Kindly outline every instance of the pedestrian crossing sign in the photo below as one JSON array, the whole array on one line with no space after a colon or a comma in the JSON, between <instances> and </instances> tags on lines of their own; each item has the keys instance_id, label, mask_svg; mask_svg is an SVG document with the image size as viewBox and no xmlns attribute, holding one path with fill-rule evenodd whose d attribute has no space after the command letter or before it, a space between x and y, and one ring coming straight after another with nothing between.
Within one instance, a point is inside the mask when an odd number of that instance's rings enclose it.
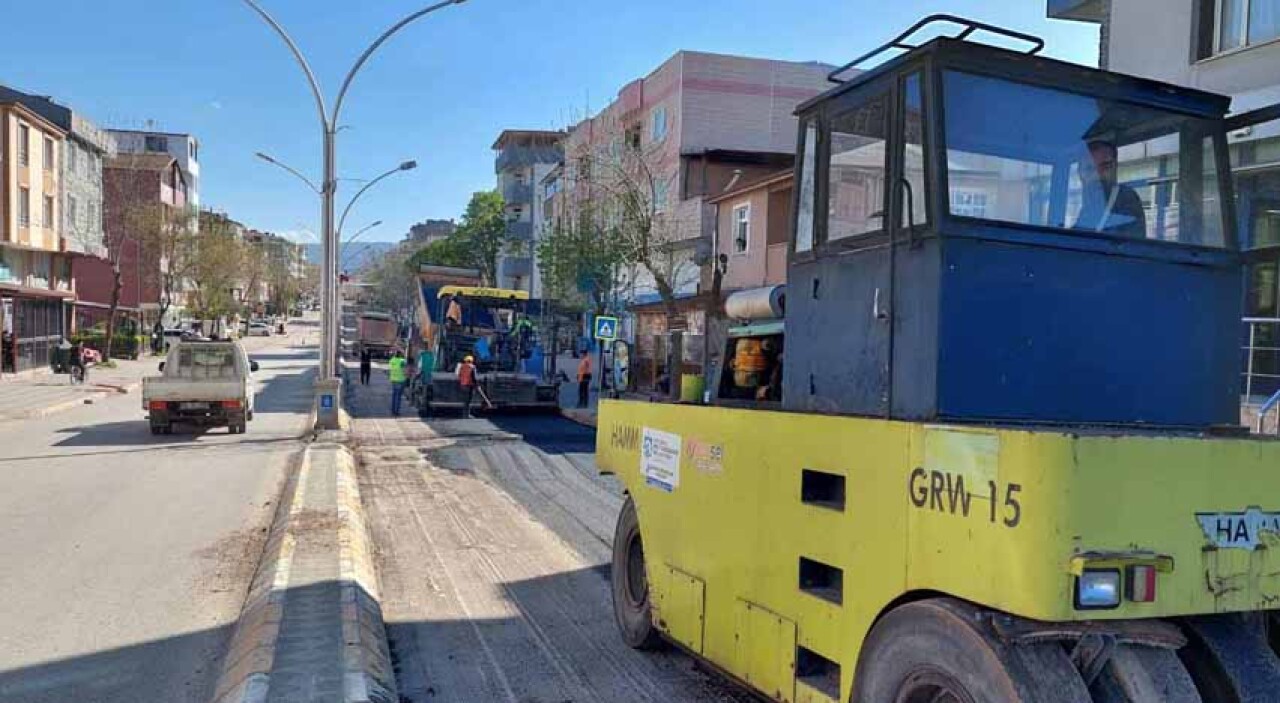
<instances>
[{"instance_id":1,"label":"pedestrian crossing sign","mask_svg":"<svg viewBox=\"0 0 1280 703\"><path fill-rule=\"evenodd\" d=\"M594 320L594 335L595 339L607 341L612 341L617 338L618 326L619 321L616 317L602 316L597 316Z\"/></svg>"}]
</instances>

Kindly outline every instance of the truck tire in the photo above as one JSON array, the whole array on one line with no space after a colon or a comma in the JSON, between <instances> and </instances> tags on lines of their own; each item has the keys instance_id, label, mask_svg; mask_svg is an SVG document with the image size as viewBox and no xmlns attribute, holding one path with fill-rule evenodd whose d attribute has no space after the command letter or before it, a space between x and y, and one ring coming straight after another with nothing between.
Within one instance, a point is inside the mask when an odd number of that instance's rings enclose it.
<instances>
[{"instance_id":1,"label":"truck tire","mask_svg":"<svg viewBox=\"0 0 1280 703\"><path fill-rule=\"evenodd\" d=\"M878 621L865 643L857 665L852 702L857 703L932 703L939 700L949 703L1093 703L1089 692L1060 643L1005 645L990 632L978 608L949 598L935 598L910 603L890 611Z\"/></svg>"},{"instance_id":2,"label":"truck tire","mask_svg":"<svg viewBox=\"0 0 1280 703\"><path fill-rule=\"evenodd\" d=\"M652 650L661 648L664 643L660 634L653 624L642 538L633 500L629 495L621 508L614 536L611 577L612 595L615 618L624 641L630 647L641 650Z\"/></svg>"},{"instance_id":3,"label":"truck tire","mask_svg":"<svg viewBox=\"0 0 1280 703\"><path fill-rule=\"evenodd\" d=\"M1190 675L1173 650L1139 646L1121 645L1116 650L1096 682L1090 687L1096 703L1204 703Z\"/></svg>"},{"instance_id":4,"label":"truck tire","mask_svg":"<svg viewBox=\"0 0 1280 703\"><path fill-rule=\"evenodd\" d=\"M1233 614L1191 617L1179 621L1189 643L1177 653L1194 681L1204 703L1246 703L1275 700L1276 691L1280 691L1280 660L1269 644L1265 621L1267 614Z\"/></svg>"}]
</instances>

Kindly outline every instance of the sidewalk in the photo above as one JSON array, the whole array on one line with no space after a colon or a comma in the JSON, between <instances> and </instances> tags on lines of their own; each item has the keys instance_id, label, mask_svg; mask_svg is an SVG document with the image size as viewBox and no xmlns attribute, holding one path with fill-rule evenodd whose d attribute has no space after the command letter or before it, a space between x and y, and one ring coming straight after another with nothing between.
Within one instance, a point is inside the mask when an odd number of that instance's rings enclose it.
<instances>
[{"instance_id":1,"label":"sidewalk","mask_svg":"<svg viewBox=\"0 0 1280 703\"><path fill-rule=\"evenodd\" d=\"M131 393L140 387L142 377L155 372L160 357L145 356L138 360L116 360L117 368L111 369L91 367L88 374L88 383L82 386L72 385L69 376L44 373L16 378L5 377L0 383L0 422L41 417L72 408L111 393Z\"/></svg>"}]
</instances>

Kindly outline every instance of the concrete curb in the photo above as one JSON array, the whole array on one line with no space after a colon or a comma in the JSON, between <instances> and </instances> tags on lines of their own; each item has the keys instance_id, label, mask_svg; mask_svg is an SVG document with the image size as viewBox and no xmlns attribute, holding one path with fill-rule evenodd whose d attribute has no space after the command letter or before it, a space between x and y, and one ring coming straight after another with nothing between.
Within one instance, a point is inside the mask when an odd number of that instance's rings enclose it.
<instances>
[{"instance_id":1,"label":"concrete curb","mask_svg":"<svg viewBox=\"0 0 1280 703\"><path fill-rule=\"evenodd\" d=\"M273 701L329 700L347 703L392 703L398 700L382 614L371 539L365 520L352 453L339 443L322 441L309 445L287 482L261 561L235 629L216 688L214 703L265 703L269 694Z\"/></svg>"},{"instance_id":2,"label":"concrete curb","mask_svg":"<svg viewBox=\"0 0 1280 703\"><path fill-rule=\"evenodd\" d=\"M90 384L90 390L86 390L85 396L60 402L38 408L33 408L5 413L0 413L0 422L27 419L37 419L46 417L78 407L86 404L86 400L94 400L113 393L122 394L132 393L141 387L141 382L122 385L104 384Z\"/></svg>"}]
</instances>

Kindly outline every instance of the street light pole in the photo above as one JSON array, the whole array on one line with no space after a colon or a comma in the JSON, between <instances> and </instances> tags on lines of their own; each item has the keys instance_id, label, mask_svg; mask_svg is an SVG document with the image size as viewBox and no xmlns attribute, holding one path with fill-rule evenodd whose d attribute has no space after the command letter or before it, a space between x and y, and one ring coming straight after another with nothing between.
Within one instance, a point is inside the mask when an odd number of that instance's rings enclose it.
<instances>
[{"instance_id":1,"label":"street light pole","mask_svg":"<svg viewBox=\"0 0 1280 703\"><path fill-rule=\"evenodd\" d=\"M331 111L327 109L323 93L304 55L282 26L255 0L243 1L267 23L286 45L304 73L314 97L323 133L323 182L320 190L322 198L323 263L322 288L324 296L322 303L322 342L317 399L318 424L325 427L336 426L338 402L336 386L338 352L337 305L337 254L338 244L334 220L336 181L336 138L338 121L345 96L357 74L376 50L398 31L414 21L440 9L462 3L466 0L443 0L409 15L382 33L361 55L345 77Z\"/></svg>"}]
</instances>

